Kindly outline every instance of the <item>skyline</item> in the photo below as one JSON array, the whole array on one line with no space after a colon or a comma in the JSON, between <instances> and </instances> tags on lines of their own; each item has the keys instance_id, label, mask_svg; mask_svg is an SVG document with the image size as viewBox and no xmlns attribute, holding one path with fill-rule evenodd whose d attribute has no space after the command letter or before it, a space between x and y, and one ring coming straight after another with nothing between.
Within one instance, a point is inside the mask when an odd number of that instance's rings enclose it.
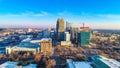
<instances>
[{"instance_id":1,"label":"skyline","mask_svg":"<svg viewBox=\"0 0 120 68\"><path fill-rule=\"evenodd\" d=\"M87 27L88 26L93 29L120 29L120 11L119 7L120 5L120 1L118 0L83 0L19 0L21 1L13 0L0 0L0 28L8 27L11 28L17 28L26 27L39 28L43 26L48 27L55 27L58 18L64 18L65 22L67 22L65 21L71 22L78 26L82 26L83 21Z\"/></svg>"}]
</instances>

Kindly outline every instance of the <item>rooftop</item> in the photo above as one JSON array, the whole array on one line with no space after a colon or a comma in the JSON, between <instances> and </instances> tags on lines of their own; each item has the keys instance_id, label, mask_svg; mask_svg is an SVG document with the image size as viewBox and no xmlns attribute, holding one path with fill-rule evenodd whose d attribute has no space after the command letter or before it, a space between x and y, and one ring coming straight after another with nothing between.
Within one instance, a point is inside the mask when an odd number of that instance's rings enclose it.
<instances>
[{"instance_id":1,"label":"rooftop","mask_svg":"<svg viewBox=\"0 0 120 68\"><path fill-rule=\"evenodd\" d=\"M49 41L53 39L50 38L43 38L39 41Z\"/></svg>"},{"instance_id":2,"label":"rooftop","mask_svg":"<svg viewBox=\"0 0 120 68\"><path fill-rule=\"evenodd\" d=\"M120 68L120 62L116 61L117 60L107 58L102 56L96 55L98 56L93 56L92 59L95 60L99 60L107 65L111 68Z\"/></svg>"},{"instance_id":3,"label":"rooftop","mask_svg":"<svg viewBox=\"0 0 120 68\"><path fill-rule=\"evenodd\" d=\"M31 38L27 38L23 40L21 41L23 42L30 42L31 40Z\"/></svg>"},{"instance_id":4,"label":"rooftop","mask_svg":"<svg viewBox=\"0 0 120 68\"><path fill-rule=\"evenodd\" d=\"M100 60L107 65L112 68L120 68L120 62L117 61L113 59L104 58L100 58L102 59L98 59Z\"/></svg>"},{"instance_id":5,"label":"rooftop","mask_svg":"<svg viewBox=\"0 0 120 68\"><path fill-rule=\"evenodd\" d=\"M12 62L8 61L0 65L0 68L17 68L17 66L18 62ZM22 66L22 68L38 68L36 66L38 65L35 64L30 64L26 66Z\"/></svg>"},{"instance_id":6,"label":"rooftop","mask_svg":"<svg viewBox=\"0 0 120 68\"><path fill-rule=\"evenodd\" d=\"M20 45L16 46L19 47L24 48L22 47L27 48L37 48L41 46L39 44L35 44L31 43L30 44L26 45L28 44L24 45Z\"/></svg>"},{"instance_id":7,"label":"rooftop","mask_svg":"<svg viewBox=\"0 0 120 68\"><path fill-rule=\"evenodd\" d=\"M9 46L7 47L18 48L27 48L36 49L40 47L40 44L36 43L21 43L21 44L14 46Z\"/></svg>"},{"instance_id":8,"label":"rooftop","mask_svg":"<svg viewBox=\"0 0 120 68\"><path fill-rule=\"evenodd\" d=\"M68 68L80 68L78 67L85 68L92 68L92 67L89 62L75 62L71 60L73 59L67 59L67 62L68 66L67 64Z\"/></svg>"}]
</instances>

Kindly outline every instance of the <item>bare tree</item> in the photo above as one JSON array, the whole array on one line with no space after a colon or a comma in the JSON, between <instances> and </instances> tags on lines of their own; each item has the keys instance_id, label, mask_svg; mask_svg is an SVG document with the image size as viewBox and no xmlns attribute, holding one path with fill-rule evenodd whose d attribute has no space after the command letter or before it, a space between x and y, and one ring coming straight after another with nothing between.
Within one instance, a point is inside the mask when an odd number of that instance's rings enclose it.
<instances>
[{"instance_id":1,"label":"bare tree","mask_svg":"<svg viewBox=\"0 0 120 68\"><path fill-rule=\"evenodd\" d=\"M54 67L56 64L55 60L51 59L49 59L46 63L46 68L54 68Z\"/></svg>"},{"instance_id":2,"label":"bare tree","mask_svg":"<svg viewBox=\"0 0 120 68\"><path fill-rule=\"evenodd\" d=\"M41 56L40 53L36 53L35 55L34 53L34 60L35 62L39 62L41 60Z\"/></svg>"}]
</instances>

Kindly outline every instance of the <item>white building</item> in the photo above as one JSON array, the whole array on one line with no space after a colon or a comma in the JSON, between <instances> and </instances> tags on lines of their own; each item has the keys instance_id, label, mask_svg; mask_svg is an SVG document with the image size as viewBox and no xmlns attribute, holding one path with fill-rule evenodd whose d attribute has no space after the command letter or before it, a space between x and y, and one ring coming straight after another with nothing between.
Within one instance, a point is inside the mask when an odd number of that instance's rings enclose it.
<instances>
[{"instance_id":1,"label":"white building","mask_svg":"<svg viewBox=\"0 0 120 68\"><path fill-rule=\"evenodd\" d=\"M64 41L70 41L70 33L69 32L65 32L64 37Z\"/></svg>"},{"instance_id":2,"label":"white building","mask_svg":"<svg viewBox=\"0 0 120 68\"><path fill-rule=\"evenodd\" d=\"M34 43L40 43L41 39L37 38L39 39L33 39L29 42Z\"/></svg>"},{"instance_id":3,"label":"white building","mask_svg":"<svg viewBox=\"0 0 120 68\"><path fill-rule=\"evenodd\" d=\"M61 41L61 46L71 46L71 44L72 46L71 41Z\"/></svg>"},{"instance_id":4,"label":"white building","mask_svg":"<svg viewBox=\"0 0 120 68\"><path fill-rule=\"evenodd\" d=\"M71 37L69 32L65 32L64 35L64 41L61 41L61 46L71 46L72 45L70 40L70 36Z\"/></svg>"},{"instance_id":5,"label":"white building","mask_svg":"<svg viewBox=\"0 0 120 68\"><path fill-rule=\"evenodd\" d=\"M6 54L11 54L12 52L21 51L28 51L35 52L39 52L40 48L40 44L38 43L33 43L29 42L32 40L29 38L26 39L22 41L21 42L19 45L14 46L10 46L6 47Z\"/></svg>"},{"instance_id":6,"label":"white building","mask_svg":"<svg viewBox=\"0 0 120 68\"><path fill-rule=\"evenodd\" d=\"M91 63L85 62L77 62L79 61L75 62L71 59L67 59L67 68L94 68L89 64Z\"/></svg>"},{"instance_id":7,"label":"white building","mask_svg":"<svg viewBox=\"0 0 120 68\"><path fill-rule=\"evenodd\" d=\"M26 66L17 66L18 62L12 62L8 61L0 65L0 68L37 68L37 64L30 64Z\"/></svg>"},{"instance_id":8,"label":"white building","mask_svg":"<svg viewBox=\"0 0 120 68\"><path fill-rule=\"evenodd\" d=\"M25 51L35 52L39 52L40 48L40 46L38 45L16 45L18 46L9 47L11 46L6 47L6 54L10 54L14 52Z\"/></svg>"}]
</instances>

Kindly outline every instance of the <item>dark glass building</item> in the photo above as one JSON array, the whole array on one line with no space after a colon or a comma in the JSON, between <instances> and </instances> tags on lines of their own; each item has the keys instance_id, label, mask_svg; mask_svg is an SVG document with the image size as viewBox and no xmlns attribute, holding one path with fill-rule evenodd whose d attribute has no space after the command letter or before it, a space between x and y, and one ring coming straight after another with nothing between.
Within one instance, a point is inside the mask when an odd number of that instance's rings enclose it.
<instances>
[{"instance_id":1,"label":"dark glass building","mask_svg":"<svg viewBox=\"0 0 120 68\"><path fill-rule=\"evenodd\" d=\"M83 23L83 27L80 27L81 31L79 32L78 33L78 46L85 46L90 44L90 31L89 27L85 27Z\"/></svg>"},{"instance_id":2,"label":"dark glass building","mask_svg":"<svg viewBox=\"0 0 120 68\"><path fill-rule=\"evenodd\" d=\"M78 46L83 46L91 44L90 43L90 31L82 31L78 33Z\"/></svg>"}]
</instances>

